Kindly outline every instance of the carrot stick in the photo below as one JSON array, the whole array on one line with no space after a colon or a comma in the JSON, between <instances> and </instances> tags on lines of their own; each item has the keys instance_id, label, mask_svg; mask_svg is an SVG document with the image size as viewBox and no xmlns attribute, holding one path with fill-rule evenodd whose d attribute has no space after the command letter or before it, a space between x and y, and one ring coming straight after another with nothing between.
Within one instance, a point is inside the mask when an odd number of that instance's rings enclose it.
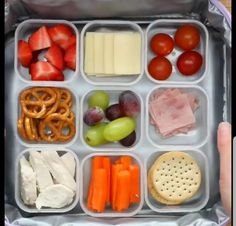
<instances>
[{"instance_id":1,"label":"carrot stick","mask_svg":"<svg viewBox=\"0 0 236 226\"><path fill-rule=\"evenodd\" d=\"M131 177L131 184L130 201L132 203L139 203L140 201L140 173L139 166L137 164L133 164L129 166L129 170Z\"/></svg>"},{"instance_id":2,"label":"carrot stick","mask_svg":"<svg viewBox=\"0 0 236 226\"><path fill-rule=\"evenodd\" d=\"M130 198L131 180L131 176L129 171L127 170L123 170L118 173L117 182L116 199L116 209L117 211L121 211L127 209L129 206L130 202Z\"/></svg>"},{"instance_id":3,"label":"carrot stick","mask_svg":"<svg viewBox=\"0 0 236 226\"><path fill-rule=\"evenodd\" d=\"M131 165L132 161L132 158L129 156L121 156L120 159L120 163L123 164L124 168L124 170L128 170L130 165Z\"/></svg>"},{"instance_id":4,"label":"carrot stick","mask_svg":"<svg viewBox=\"0 0 236 226\"><path fill-rule=\"evenodd\" d=\"M106 202L106 198L107 190L106 192L107 186L107 173L105 169L96 169L94 172L93 184L93 188L92 205L92 209L98 212L103 212L105 208Z\"/></svg>"},{"instance_id":5,"label":"carrot stick","mask_svg":"<svg viewBox=\"0 0 236 226\"><path fill-rule=\"evenodd\" d=\"M88 195L87 202L87 207L90 209L92 209L92 205L93 189L94 171L97 169L102 168L102 161L103 157L99 156L97 156L92 159L92 164L91 171L90 182Z\"/></svg>"},{"instance_id":6,"label":"carrot stick","mask_svg":"<svg viewBox=\"0 0 236 226\"><path fill-rule=\"evenodd\" d=\"M122 164L114 164L116 165L112 165L112 166L111 172L112 171L111 175L112 173L111 178L111 200L112 208L115 209L115 205L117 185L117 181L118 173L122 170L123 166Z\"/></svg>"},{"instance_id":7,"label":"carrot stick","mask_svg":"<svg viewBox=\"0 0 236 226\"><path fill-rule=\"evenodd\" d=\"M110 186L111 176L111 163L110 158L106 157L103 157L103 168L106 170L107 174L107 190L106 203L109 204L110 202L110 190L111 184Z\"/></svg>"}]
</instances>

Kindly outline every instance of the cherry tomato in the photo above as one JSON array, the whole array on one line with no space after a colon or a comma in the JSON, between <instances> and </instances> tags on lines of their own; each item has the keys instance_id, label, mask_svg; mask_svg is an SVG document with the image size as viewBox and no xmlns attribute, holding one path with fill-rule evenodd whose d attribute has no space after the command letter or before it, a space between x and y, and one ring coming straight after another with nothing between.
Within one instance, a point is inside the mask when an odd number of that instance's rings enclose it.
<instances>
[{"instance_id":1,"label":"cherry tomato","mask_svg":"<svg viewBox=\"0 0 236 226\"><path fill-rule=\"evenodd\" d=\"M174 40L169 35L162 33L160 33L153 36L150 42L150 46L153 52L158 55L161 56L165 56L171 53L174 47Z\"/></svg>"},{"instance_id":2,"label":"cherry tomato","mask_svg":"<svg viewBox=\"0 0 236 226\"><path fill-rule=\"evenodd\" d=\"M174 37L175 43L178 47L184 50L191 50L195 48L199 45L200 39L200 35L199 30L195 27L191 25L184 25L180 27L179 27L176 32Z\"/></svg>"},{"instance_id":3,"label":"cherry tomato","mask_svg":"<svg viewBox=\"0 0 236 226\"><path fill-rule=\"evenodd\" d=\"M159 80L164 80L168 79L172 72L172 66L169 60L166 58L162 56L158 56L154 58L153 58L150 62L148 66L148 70L150 74L154 79Z\"/></svg>"},{"instance_id":4,"label":"cherry tomato","mask_svg":"<svg viewBox=\"0 0 236 226\"><path fill-rule=\"evenodd\" d=\"M203 58L202 57L198 52L194 51L186 51L180 55L177 60L177 67L178 69L182 74L187 76L192 75L199 71L201 67L203 62Z\"/></svg>"}]
</instances>

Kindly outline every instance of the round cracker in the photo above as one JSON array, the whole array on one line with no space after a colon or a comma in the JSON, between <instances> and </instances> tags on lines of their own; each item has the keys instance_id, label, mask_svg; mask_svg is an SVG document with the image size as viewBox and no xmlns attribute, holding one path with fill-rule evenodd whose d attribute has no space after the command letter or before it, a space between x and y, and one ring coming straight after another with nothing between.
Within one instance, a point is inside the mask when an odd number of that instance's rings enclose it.
<instances>
[{"instance_id":1,"label":"round cracker","mask_svg":"<svg viewBox=\"0 0 236 226\"><path fill-rule=\"evenodd\" d=\"M187 200L191 198L198 190L200 186L201 182L201 172L199 167L195 160L188 154L183 152L169 152L160 156L155 162L153 166L153 169L151 173L151 177L153 184L153 186L158 193L165 199L171 201L182 202Z\"/></svg>"},{"instance_id":2,"label":"round cracker","mask_svg":"<svg viewBox=\"0 0 236 226\"><path fill-rule=\"evenodd\" d=\"M152 170L153 166L149 170L147 179L148 189L150 193L153 198L154 199L159 202L166 205L176 205L182 203L180 202L174 201L170 201L165 199L157 192L153 186L153 183L151 177Z\"/></svg>"}]
</instances>

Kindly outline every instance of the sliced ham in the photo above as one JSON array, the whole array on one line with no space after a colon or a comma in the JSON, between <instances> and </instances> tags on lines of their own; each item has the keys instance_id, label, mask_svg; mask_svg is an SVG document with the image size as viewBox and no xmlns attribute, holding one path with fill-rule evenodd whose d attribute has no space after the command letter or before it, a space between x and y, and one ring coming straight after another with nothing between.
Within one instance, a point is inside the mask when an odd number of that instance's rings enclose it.
<instances>
[{"instance_id":1,"label":"sliced ham","mask_svg":"<svg viewBox=\"0 0 236 226\"><path fill-rule=\"evenodd\" d=\"M149 107L149 111L151 120L150 121L152 125L156 126L158 130L163 137L170 137L180 133L187 133L195 127L196 120L194 115L194 111L198 108L199 105L197 99L193 95L189 93L185 93L180 90L176 88L171 89L167 89L163 91L157 92L153 94L150 100Z\"/></svg>"}]
</instances>

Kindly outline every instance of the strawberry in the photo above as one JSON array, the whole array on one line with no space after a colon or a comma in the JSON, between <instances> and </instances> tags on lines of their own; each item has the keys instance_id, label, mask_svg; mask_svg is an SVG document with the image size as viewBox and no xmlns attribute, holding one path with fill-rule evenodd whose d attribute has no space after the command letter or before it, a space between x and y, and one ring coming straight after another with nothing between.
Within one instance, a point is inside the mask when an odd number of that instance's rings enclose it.
<instances>
[{"instance_id":1,"label":"strawberry","mask_svg":"<svg viewBox=\"0 0 236 226\"><path fill-rule=\"evenodd\" d=\"M42 61L37 61L39 62L33 63L31 64L30 68L30 72L32 80L37 81L64 81L64 76L62 72L52 65L50 63Z\"/></svg>"},{"instance_id":2,"label":"strawberry","mask_svg":"<svg viewBox=\"0 0 236 226\"><path fill-rule=\"evenodd\" d=\"M70 47L66 50L64 57L64 60L67 67L73 70L75 70L76 66L76 45L74 45Z\"/></svg>"},{"instance_id":3,"label":"strawberry","mask_svg":"<svg viewBox=\"0 0 236 226\"><path fill-rule=\"evenodd\" d=\"M31 36L29 38L29 44L32 51L41 50L50 47L52 44L52 42L45 26L43 26L38 29L38 30L31 34Z\"/></svg>"},{"instance_id":4,"label":"strawberry","mask_svg":"<svg viewBox=\"0 0 236 226\"><path fill-rule=\"evenodd\" d=\"M62 51L57 45L53 44L48 50L44 56L50 63L58 69L60 70L64 70L64 64L63 53Z\"/></svg>"},{"instance_id":5,"label":"strawberry","mask_svg":"<svg viewBox=\"0 0 236 226\"><path fill-rule=\"evenodd\" d=\"M18 59L22 66L27 67L29 66L31 62L33 57L32 52L32 51L29 45L26 41L20 40L18 42Z\"/></svg>"},{"instance_id":6,"label":"strawberry","mask_svg":"<svg viewBox=\"0 0 236 226\"><path fill-rule=\"evenodd\" d=\"M76 44L76 37L77 36L74 35L70 36L68 40L58 40L57 43L61 48L65 51L71 46L75 44Z\"/></svg>"},{"instance_id":7,"label":"strawberry","mask_svg":"<svg viewBox=\"0 0 236 226\"><path fill-rule=\"evenodd\" d=\"M72 29L68 26L66 25L61 24L48 28L48 32L53 42L60 46L61 48L63 48L62 46L66 45L65 44L73 34L73 33Z\"/></svg>"}]
</instances>

